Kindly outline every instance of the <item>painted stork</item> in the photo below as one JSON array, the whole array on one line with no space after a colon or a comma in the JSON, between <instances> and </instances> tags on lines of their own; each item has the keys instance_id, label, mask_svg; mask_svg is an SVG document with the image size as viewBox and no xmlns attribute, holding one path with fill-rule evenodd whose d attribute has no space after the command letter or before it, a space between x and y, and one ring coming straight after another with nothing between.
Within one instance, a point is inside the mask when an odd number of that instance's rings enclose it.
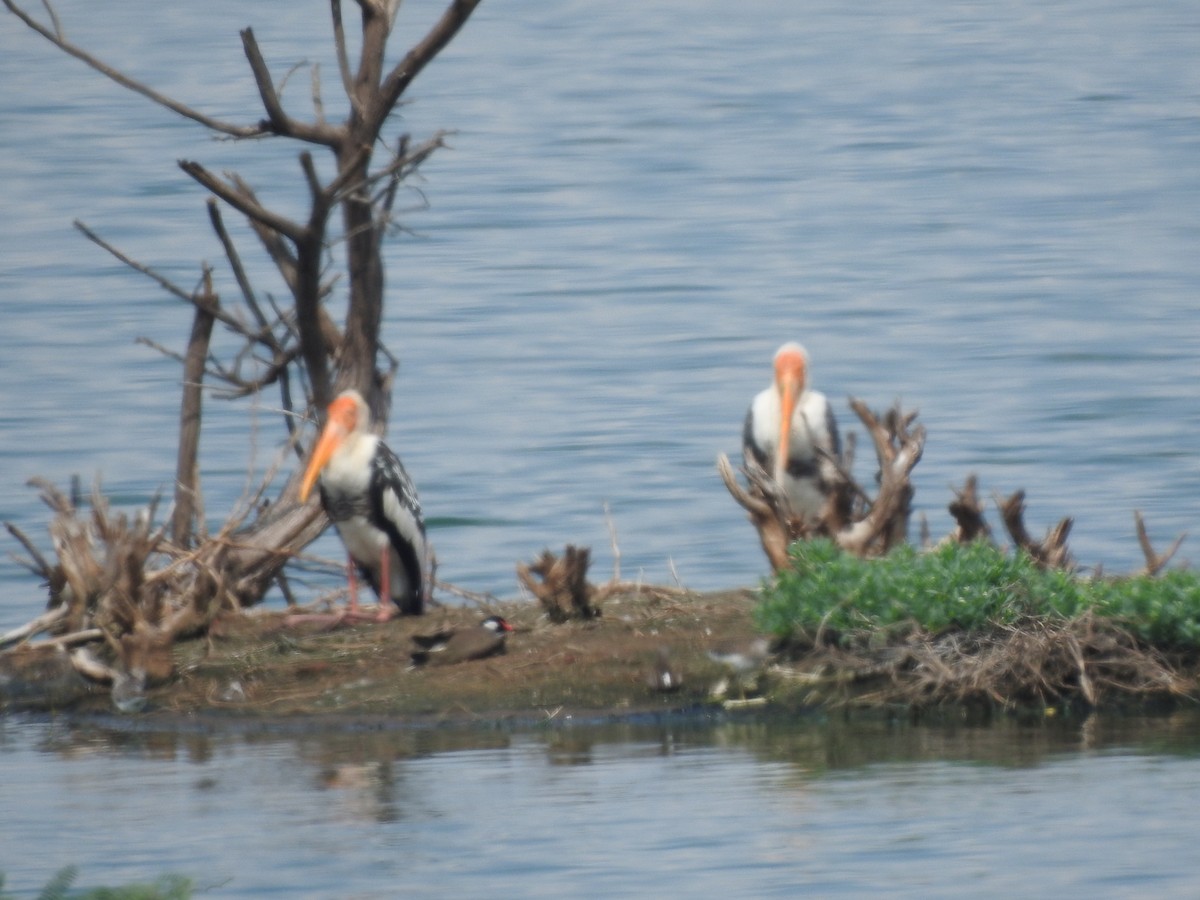
<instances>
[{"instance_id":1,"label":"painted stork","mask_svg":"<svg viewBox=\"0 0 1200 900\"><path fill-rule=\"evenodd\" d=\"M351 617L358 614L356 569L369 583L380 599L378 621L387 621L397 609L404 614L422 614L428 595L428 548L423 517L416 490L398 457L371 429L370 412L359 392L347 389L328 406L326 424L304 473L299 496L304 503L318 479L322 505L337 529L348 554L348 574Z\"/></svg>"},{"instance_id":2,"label":"painted stork","mask_svg":"<svg viewBox=\"0 0 1200 900\"><path fill-rule=\"evenodd\" d=\"M799 343L789 342L779 348L774 357L775 383L756 395L746 416L743 433L743 445L784 491L795 515L812 522L819 521L837 472L833 459L840 455L840 442L836 422L831 408L823 394L807 387L808 354Z\"/></svg>"}]
</instances>

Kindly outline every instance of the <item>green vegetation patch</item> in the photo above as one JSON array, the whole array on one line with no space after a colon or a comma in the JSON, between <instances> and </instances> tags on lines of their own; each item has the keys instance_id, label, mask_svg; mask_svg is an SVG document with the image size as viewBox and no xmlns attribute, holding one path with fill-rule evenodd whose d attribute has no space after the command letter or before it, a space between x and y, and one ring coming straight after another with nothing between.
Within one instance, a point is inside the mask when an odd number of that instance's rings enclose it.
<instances>
[{"instance_id":1,"label":"green vegetation patch","mask_svg":"<svg viewBox=\"0 0 1200 900\"><path fill-rule=\"evenodd\" d=\"M1065 571L1041 571L1024 553L1007 554L987 543L947 544L925 553L905 544L882 559L864 559L842 552L829 540L798 542L790 550L794 568L781 574L764 588L763 598L755 613L758 627L775 636L808 642L855 643L914 628L936 635L958 630L969 632L1014 625L1032 619L1067 621L1087 613L1114 621L1136 637L1160 648L1189 651L1200 650L1200 576L1190 570L1172 570L1154 577L1084 578Z\"/></svg>"},{"instance_id":2,"label":"green vegetation patch","mask_svg":"<svg viewBox=\"0 0 1200 900\"><path fill-rule=\"evenodd\" d=\"M87 889L72 889L79 874L78 867L71 865L60 869L42 889L37 896L39 900L187 900L194 895L191 881L181 876L166 875L149 884L133 884L116 887L102 887ZM4 875L0 872L0 900L9 900L13 895L4 891Z\"/></svg>"}]
</instances>

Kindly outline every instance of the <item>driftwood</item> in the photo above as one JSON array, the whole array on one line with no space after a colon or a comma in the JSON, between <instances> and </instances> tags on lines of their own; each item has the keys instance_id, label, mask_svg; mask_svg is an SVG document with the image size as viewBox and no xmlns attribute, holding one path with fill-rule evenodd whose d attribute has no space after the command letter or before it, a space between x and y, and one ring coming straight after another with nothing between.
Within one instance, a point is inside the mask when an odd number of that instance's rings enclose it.
<instances>
[{"instance_id":1,"label":"driftwood","mask_svg":"<svg viewBox=\"0 0 1200 900\"><path fill-rule=\"evenodd\" d=\"M547 549L533 564L517 564L517 573L520 583L539 601L551 623L561 623L572 619L589 620L600 616L600 607L594 602L595 590L586 577L590 561L590 548L567 545L562 557L557 557Z\"/></svg>"},{"instance_id":2,"label":"driftwood","mask_svg":"<svg viewBox=\"0 0 1200 900\"><path fill-rule=\"evenodd\" d=\"M957 525L947 539L956 543L967 543L977 540L991 541L992 535L991 530L985 518L983 505L978 496L977 477L973 474L968 477L962 490L955 490L955 498L949 505L949 510Z\"/></svg>"},{"instance_id":3,"label":"driftwood","mask_svg":"<svg viewBox=\"0 0 1200 900\"><path fill-rule=\"evenodd\" d=\"M1149 576L1156 576L1167 564L1172 559L1186 537L1186 533L1179 536L1165 553L1160 554L1155 551L1150 541L1143 518L1140 512L1135 510L1134 514L1137 536L1146 561L1144 573Z\"/></svg>"},{"instance_id":4,"label":"driftwood","mask_svg":"<svg viewBox=\"0 0 1200 900\"><path fill-rule=\"evenodd\" d=\"M1023 523L1025 491L1019 490L1006 499L998 502L1003 521L1017 548L1024 552L1041 567L1052 569L1073 569L1074 565L1066 545L1067 538L1074 522L1069 516L1050 529L1041 541L1034 540Z\"/></svg>"},{"instance_id":5,"label":"driftwood","mask_svg":"<svg viewBox=\"0 0 1200 900\"><path fill-rule=\"evenodd\" d=\"M169 538L167 526L155 527L156 500L132 516L112 511L97 484L87 505L41 480L33 482L54 514L49 527L56 562L49 562L13 524L8 528L32 554L24 564L51 587L49 609L24 626L0 636L0 650L14 646L22 650L79 647L69 657L81 675L103 683L126 684L135 673L139 684L155 684L172 676L171 648L179 638L204 631L219 612L242 608L242 591L264 575L252 568L255 561L268 573L283 565L278 548L266 553L238 542L235 529L238 520L192 549ZM51 636L39 644L28 643L42 632ZM99 658L85 645L97 645L105 658Z\"/></svg>"},{"instance_id":6,"label":"driftwood","mask_svg":"<svg viewBox=\"0 0 1200 900\"><path fill-rule=\"evenodd\" d=\"M742 487L724 453L718 459L718 469L729 492L746 511L756 530L774 572L790 566L786 549L796 540L826 535L844 549L861 556L881 555L907 538L913 493L910 474L924 452L925 432L923 426L913 427L917 413L904 413L898 405L880 417L859 400L851 398L850 405L866 427L874 445L879 465L874 499L852 478L848 456L836 461L840 478L833 485L819 521L804 521L792 515L787 502L773 478L746 453L741 467L748 486Z\"/></svg>"}]
</instances>

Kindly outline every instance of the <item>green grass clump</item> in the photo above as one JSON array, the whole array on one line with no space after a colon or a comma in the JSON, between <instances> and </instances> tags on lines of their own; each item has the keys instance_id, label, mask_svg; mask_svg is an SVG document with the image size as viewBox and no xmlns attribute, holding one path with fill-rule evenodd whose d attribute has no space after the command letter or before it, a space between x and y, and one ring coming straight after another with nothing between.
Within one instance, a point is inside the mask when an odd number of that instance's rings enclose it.
<instances>
[{"instance_id":1,"label":"green grass clump","mask_svg":"<svg viewBox=\"0 0 1200 900\"><path fill-rule=\"evenodd\" d=\"M1137 576L1115 579L1084 579L1063 571L1041 571L1024 553L1006 554L987 543L948 544L925 553L905 544L883 559L863 559L844 553L827 539L796 543L790 551L794 567L767 585L756 615L759 628L777 636L813 640L821 631L825 636L847 641L904 627L916 627L935 635L953 630L976 631L1039 618L1067 620L1088 612L1114 621L1138 637L1161 648L1200 650L1200 576L1187 570L1173 570L1155 577Z\"/></svg>"},{"instance_id":2,"label":"green grass clump","mask_svg":"<svg viewBox=\"0 0 1200 900\"><path fill-rule=\"evenodd\" d=\"M173 875L162 876L150 884L134 884L117 887L102 887L87 889L71 889L78 876L78 867L71 865L60 869L42 889L38 895L38 900L187 900L193 896L193 888L190 879ZM6 900L12 896L4 891L4 875L0 872L0 900Z\"/></svg>"}]
</instances>

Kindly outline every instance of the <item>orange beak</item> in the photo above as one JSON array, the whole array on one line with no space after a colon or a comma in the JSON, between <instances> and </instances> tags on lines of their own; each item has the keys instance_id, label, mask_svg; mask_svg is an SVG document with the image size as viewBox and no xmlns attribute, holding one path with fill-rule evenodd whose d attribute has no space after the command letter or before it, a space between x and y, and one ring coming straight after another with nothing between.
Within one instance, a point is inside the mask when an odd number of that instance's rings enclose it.
<instances>
[{"instance_id":1,"label":"orange beak","mask_svg":"<svg viewBox=\"0 0 1200 900\"><path fill-rule=\"evenodd\" d=\"M805 379L805 361L800 353L785 352L778 355L775 361L775 374L777 389L780 395L780 431L775 470L776 482L782 481L789 457L792 422L797 401L804 389Z\"/></svg>"},{"instance_id":2,"label":"orange beak","mask_svg":"<svg viewBox=\"0 0 1200 900\"><path fill-rule=\"evenodd\" d=\"M340 396L329 405L326 425L312 453L300 486L299 498L302 503L306 502L317 479L334 454L354 429L357 418L357 409L352 399L344 396Z\"/></svg>"}]
</instances>

